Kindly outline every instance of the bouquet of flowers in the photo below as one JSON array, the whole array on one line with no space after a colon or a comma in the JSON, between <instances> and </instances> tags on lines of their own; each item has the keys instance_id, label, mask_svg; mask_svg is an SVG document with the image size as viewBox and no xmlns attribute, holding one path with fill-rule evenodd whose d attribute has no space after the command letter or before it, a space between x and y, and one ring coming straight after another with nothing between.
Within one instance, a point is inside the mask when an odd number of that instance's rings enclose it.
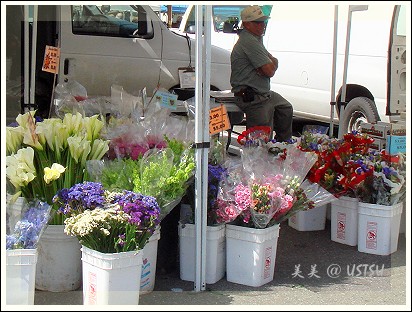
<instances>
[{"instance_id":1,"label":"bouquet of flowers","mask_svg":"<svg viewBox=\"0 0 412 312\"><path fill-rule=\"evenodd\" d=\"M31 111L16 117L17 127L6 127L6 148L7 152L6 163L7 191L12 194L18 193L27 199L37 198L51 205L53 197L58 190L69 187L79 182L87 180L86 161L93 159L101 159L108 150L108 141L100 138L104 123L98 119L98 115L90 117L83 117L80 113L74 114L66 113L63 119L53 118L36 121L34 117L35 111ZM50 224L63 224L63 214L53 214Z\"/></svg>"},{"instance_id":2,"label":"bouquet of flowers","mask_svg":"<svg viewBox=\"0 0 412 312\"><path fill-rule=\"evenodd\" d=\"M299 148L304 151L316 152L319 156L317 161L309 172L307 178L312 182L320 185L338 198L343 195L354 197L353 189L367 177L372 174L371 166L357 161L367 153L374 140L365 134L355 131L345 134L342 139L330 138L325 134L319 133L312 129L312 131L304 131L300 140Z\"/></svg>"},{"instance_id":3,"label":"bouquet of flowers","mask_svg":"<svg viewBox=\"0 0 412 312\"><path fill-rule=\"evenodd\" d=\"M265 143L269 142L271 135L271 128L268 126L254 126L244 131L238 136L237 140L240 145L248 146L252 145L258 145L261 143Z\"/></svg>"},{"instance_id":4,"label":"bouquet of flowers","mask_svg":"<svg viewBox=\"0 0 412 312\"><path fill-rule=\"evenodd\" d=\"M155 198L130 191L112 192L104 189L100 183L87 182L75 186L56 195L55 201L61 204L60 210L71 216L65 219L65 233L72 236L76 236L81 244L91 249L104 253L113 253L130 251L143 249L148 240L153 233L160 222L160 208Z\"/></svg>"},{"instance_id":5,"label":"bouquet of flowers","mask_svg":"<svg viewBox=\"0 0 412 312\"><path fill-rule=\"evenodd\" d=\"M44 230L49 220L50 216L51 206L47 203L36 200L24 201L23 205L16 215L16 211L12 211L13 202L9 202L6 208L7 216L6 250L15 249L35 249Z\"/></svg>"},{"instance_id":6,"label":"bouquet of flowers","mask_svg":"<svg viewBox=\"0 0 412 312\"><path fill-rule=\"evenodd\" d=\"M381 152L371 150L371 151L358 160L359 166L362 166L372 168L366 178L353 187L354 192L359 201L372 204L393 205L401 201L406 193L406 185L405 181L406 173L406 167L405 154L399 153L396 155L388 155L385 150L379 151Z\"/></svg>"},{"instance_id":7,"label":"bouquet of flowers","mask_svg":"<svg viewBox=\"0 0 412 312\"><path fill-rule=\"evenodd\" d=\"M228 165L227 175L220 183L218 196L216 202L216 214L219 222L234 222L240 225L258 228L264 228L282 222L300 210L311 209L317 204L325 203L334 196L322 189L317 189L315 193L311 183L302 183L306 175L318 157L313 153L306 153L299 150L296 145L282 143L283 149L282 153L275 156L268 151L268 147L262 146L244 149L241 163Z\"/></svg>"}]
</instances>

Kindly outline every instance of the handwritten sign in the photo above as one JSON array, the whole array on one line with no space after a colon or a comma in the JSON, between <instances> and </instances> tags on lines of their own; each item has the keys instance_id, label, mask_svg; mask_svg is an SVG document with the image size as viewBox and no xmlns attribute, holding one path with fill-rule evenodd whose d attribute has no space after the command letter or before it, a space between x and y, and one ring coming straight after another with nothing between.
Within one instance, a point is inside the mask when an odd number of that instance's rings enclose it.
<instances>
[{"instance_id":1,"label":"handwritten sign","mask_svg":"<svg viewBox=\"0 0 412 312\"><path fill-rule=\"evenodd\" d=\"M46 45L45 53L44 58L42 69L44 71L56 74L58 73L59 62L60 58L60 48Z\"/></svg>"},{"instance_id":2,"label":"handwritten sign","mask_svg":"<svg viewBox=\"0 0 412 312\"><path fill-rule=\"evenodd\" d=\"M210 135L212 135L231 128L231 127L226 108L224 105L220 105L219 107L213 108L209 111L209 118L210 116L209 125L209 131Z\"/></svg>"}]
</instances>

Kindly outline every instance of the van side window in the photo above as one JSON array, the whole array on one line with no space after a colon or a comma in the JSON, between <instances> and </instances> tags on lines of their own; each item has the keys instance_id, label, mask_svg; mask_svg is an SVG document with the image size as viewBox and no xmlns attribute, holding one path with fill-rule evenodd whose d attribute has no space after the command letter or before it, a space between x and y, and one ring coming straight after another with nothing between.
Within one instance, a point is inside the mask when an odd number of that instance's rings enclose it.
<instances>
[{"instance_id":1,"label":"van side window","mask_svg":"<svg viewBox=\"0 0 412 312\"><path fill-rule=\"evenodd\" d=\"M70 7L72 8L72 26L73 34L100 36L125 37L139 37L148 39L153 38L153 29L152 22L144 9L140 6L116 5L105 5L101 6L91 5L75 5Z\"/></svg>"}]
</instances>

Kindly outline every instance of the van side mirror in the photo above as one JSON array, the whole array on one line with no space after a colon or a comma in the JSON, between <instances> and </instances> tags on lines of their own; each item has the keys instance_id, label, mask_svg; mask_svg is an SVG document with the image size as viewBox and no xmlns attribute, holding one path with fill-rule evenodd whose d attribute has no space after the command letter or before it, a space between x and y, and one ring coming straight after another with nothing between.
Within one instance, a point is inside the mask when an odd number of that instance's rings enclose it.
<instances>
[{"instance_id":1,"label":"van side mirror","mask_svg":"<svg viewBox=\"0 0 412 312\"><path fill-rule=\"evenodd\" d=\"M191 34L195 34L195 29L196 29L195 25L190 25L187 29L187 33Z\"/></svg>"}]
</instances>

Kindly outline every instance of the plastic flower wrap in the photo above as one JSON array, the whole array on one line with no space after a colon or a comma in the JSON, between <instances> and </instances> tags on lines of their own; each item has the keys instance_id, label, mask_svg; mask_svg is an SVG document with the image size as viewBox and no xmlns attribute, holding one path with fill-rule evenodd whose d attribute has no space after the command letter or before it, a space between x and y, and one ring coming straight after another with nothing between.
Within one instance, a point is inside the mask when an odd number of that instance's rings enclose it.
<instances>
[{"instance_id":1,"label":"plastic flower wrap","mask_svg":"<svg viewBox=\"0 0 412 312\"><path fill-rule=\"evenodd\" d=\"M306 151L315 152L319 155L318 160L310 170L307 177L312 182L318 184L337 197L344 195L353 196L353 189L369 175L372 173L370 166L361 163L357 160L367 153L374 140L365 134L361 134L356 131L344 135L342 139L329 138L325 134L321 134L316 132L304 131L299 146L301 150Z\"/></svg>"},{"instance_id":2,"label":"plastic flower wrap","mask_svg":"<svg viewBox=\"0 0 412 312\"><path fill-rule=\"evenodd\" d=\"M101 159L108 150L108 141L101 139L104 125L97 115L90 117L83 117L80 113L72 114L68 113L62 118L52 118L38 121L34 117L35 111L30 111L23 115L19 114L16 119L18 126L13 129L8 129L11 140L6 142L8 152L6 160L7 191L11 194L17 193L27 199L36 198L51 205L53 197L58 190L69 187L87 179L86 160ZM50 222L52 224L63 224L63 216L55 213Z\"/></svg>"},{"instance_id":3,"label":"plastic flower wrap","mask_svg":"<svg viewBox=\"0 0 412 312\"><path fill-rule=\"evenodd\" d=\"M50 218L51 205L37 200L26 201L25 199L23 205L15 207L13 202L7 203L6 212L7 217L6 244L6 249L35 249L46 226ZM16 211L17 207L19 211Z\"/></svg>"},{"instance_id":4,"label":"plastic flower wrap","mask_svg":"<svg viewBox=\"0 0 412 312\"><path fill-rule=\"evenodd\" d=\"M93 210L87 209L80 213L75 214L65 220L65 233L72 236L76 236L81 244L91 249L104 253L113 253L142 250L160 222L160 208L154 197L147 196L129 191L117 192L111 192L104 190L104 203Z\"/></svg>"},{"instance_id":5,"label":"plastic flower wrap","mask_svg":"<svg viewBox=\"0 0 412 312\"><path fill-rule=\"evenodd\" d=\"M180 157L174 153L172 148L165 148L161 150L154 149L146 153L140 161L140 171L134 175L134 191L155 197L161 208L161 220L174 208L173 203L178 204L185 193L189 184L189 179L193 178L195 166L194 152L189 146L181 152Z\"/></svg>"},{"instance_id":6,"label":"plastic flower wrap","mask_svg":"<svg viewBox=\"0 0 412 312\"><path fill-rule=\"evenodd\" d=\"M165 136L166 146L160 149L156 148L152 148L146 151L142 156L135 160L127 157L111 160L89 161L87 165L87 169L92 180L101 182L104 188L111 191L128 190L155 197L161 209L161 219L163 219L180 201L186 191L189 183L194 174L195 165L194 156L194 152L185 142Z\"/></svg>"},{"instance_id":7,"label":"plastic flower wrap","mask_svg":"<svg viewBox=\"0 0 412 312\"><path fill-rule=\"evenodd\" d=\"M243 150L241 163L230 163L227 167L227 176L220 182L218 197L216 201L217 209L216 214L222 222L232 222L249 227L264 228L286 220L298 211L313 208L316 204L325 203L333 199L333 195L323 189L314 191L313 184L303 183L307 173L317 159L316 154L301 151L296 145L281 143L280 154L274 155L264 146L250 147Z\"/></svg>"}]
</instances>

